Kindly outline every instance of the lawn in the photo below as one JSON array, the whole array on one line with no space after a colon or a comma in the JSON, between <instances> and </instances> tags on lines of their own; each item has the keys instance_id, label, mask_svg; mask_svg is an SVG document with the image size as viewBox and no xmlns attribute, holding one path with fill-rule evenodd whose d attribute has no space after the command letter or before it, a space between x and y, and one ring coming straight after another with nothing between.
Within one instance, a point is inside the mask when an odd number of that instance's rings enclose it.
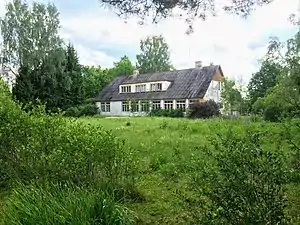
<instances>
[{"instance_id":1,"label":"lawn","mask_svg":"<svg viewBox=\"0 0 300 225\"><path fill-rule=\"evenodd\" d=\"M202 213L200 205L203 200L198 194L191 183L194 174L201 170L201 162L205 161L204 149L208 148L212 148L211 140L218 135L225 136L229 129L238 135L244 135L247 129L254 130L258 132L267 131L272 131L270 135L265 135L264 138L265 147L277 151L279 144L288 153L287 146L281 137L283 129L281 124L261 122L250 122L246 119L232 120L222 120L218 119L204 120L191 120L185 119L129 117L125 118L87 118L81 119L84 123L88 123L102 126L106 129L110 130L120 139L124 140L126 148L132 156L132 163L136 168L136 184L142 200L127 203L128 207L135 212L141 224L193 224L197 217ZM300 213L300 209L299 190L299 186L289 186L288 197L288 207L289 213L293 219L293 224L297 224L300 220L296 218Z\"/></svg>"}]
</instances>

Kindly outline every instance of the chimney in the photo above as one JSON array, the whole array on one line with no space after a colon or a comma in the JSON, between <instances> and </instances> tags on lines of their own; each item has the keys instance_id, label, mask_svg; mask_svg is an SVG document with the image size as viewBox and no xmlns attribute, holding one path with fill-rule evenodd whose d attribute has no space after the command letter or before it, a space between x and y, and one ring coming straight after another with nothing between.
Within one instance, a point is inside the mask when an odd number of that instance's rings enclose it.
<instances>
[{"instance_id":1,"label":"chimney","mask_svg":"<svg viewBox=\"0 0 300 225\"><path fill-rule=\"evenodd\" d=\"M196 61L195 64L195 68L201 68L202 66L202 61Z\"/></svg>"},{"instance_id":2,"label":"chimney","mask_svg":"<svg viewBox=\"0 0 300 225\"><path fill-rule=\"evenodd\" d=\"M135 69L133 72L133 76L136 77L138 74L139 76L139 70Z\"/></svg>"}]
</instances>

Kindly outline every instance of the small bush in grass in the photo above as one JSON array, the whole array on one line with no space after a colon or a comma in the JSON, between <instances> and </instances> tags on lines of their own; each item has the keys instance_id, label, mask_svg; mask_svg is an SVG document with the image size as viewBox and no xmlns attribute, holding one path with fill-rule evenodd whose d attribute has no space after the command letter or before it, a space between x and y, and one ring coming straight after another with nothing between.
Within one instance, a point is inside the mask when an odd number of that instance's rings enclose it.
<instances>
[{"instance_id":1,"label":"small bush in grass","mask_svg":"<svg viewBox=\"0 0 300 225\"><path fill-rule=\"evenodd\" d=\"M132 213L124 207L117 204L107 195L102 191L91 189L83 189L68 185L38 185L38 184L26 186L22 184L17 184L9 197L5 201L3 209L3 224L8 225L13 225L22 224L27 225L36 224L51 225L60 224L65 225L69 224L76 225L102 225L106 224L117 225L129 225L134 223L134 218Z\"/></svg>"},{"instance_id":2,"label":"small bush in grass","mask_svg":"<svg viewBox=\"0 0 300 225\"><path fill-rule=\"evenodd\" d=\"M204 172L195 178L196 184L199 185L201 196L207 197L209 203L207 214L201 220L202 224L286 224L284 211L286 206L285 201L285 190L284 186L288 178L287 171L283 162L283 153L266 150L263 149L259 139L260 134L252 132L247 132L244 137L238 137L229 132L227 136L213 140L214 151L208 151L211 161L207 161L203 170Z\"/></svg>"},{"instance_id":3,"label":"small bush in grass","mask_svg":"<svg viewBox=\"0 0 300 225\"><path fill-rule=\"evenodd\" d=\"M187 116L189 118L209 118L214 116L218 116L220 115L219 106L217 103L212 100L207 100L209 101L201 102L197 102L190 105L189 108Z\"/></svg>"}]
</instances>

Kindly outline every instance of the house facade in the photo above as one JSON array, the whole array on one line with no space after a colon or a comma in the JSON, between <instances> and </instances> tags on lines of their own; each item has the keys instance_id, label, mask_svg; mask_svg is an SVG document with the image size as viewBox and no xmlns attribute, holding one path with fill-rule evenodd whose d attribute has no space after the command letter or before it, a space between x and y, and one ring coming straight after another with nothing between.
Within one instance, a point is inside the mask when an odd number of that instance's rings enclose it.
<instances>
[{"instance_id":1,"label":"house facade","mask_svg":"<svg viewBox=\"0 0 300 225\"><path fill-rule=\"evenodd\" d=\"M211 99L218 103L221 103L221 91L222 87L221 82L224 77L221 67L217 65L206 66L202 67L201 62L197 61L194 68L181 70L141 74L139 74L136 70L133 75L117 77L102 90L95 99L96 104L101 114L107 116L136 116L145 115L150 111L154 109L179 109L186 110L191 103L205 101Z\"/></svg>"}]
</instances>

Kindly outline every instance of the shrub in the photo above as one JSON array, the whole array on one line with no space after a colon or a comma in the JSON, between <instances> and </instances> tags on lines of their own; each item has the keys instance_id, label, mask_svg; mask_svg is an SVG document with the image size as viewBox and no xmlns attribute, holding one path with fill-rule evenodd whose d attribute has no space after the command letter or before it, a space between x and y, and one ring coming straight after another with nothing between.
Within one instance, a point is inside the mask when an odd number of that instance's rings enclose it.
<instances>
[{"instance_id":1,"label":"shrub","mask_svg":"<svg viewBox=\"0 0 300 225\"><path fill-rule=\"evenodd\" d=\"M0 85L0 178L0 185L3 187L8 187L15 181L22 181L27 183L33 180L61 182L71 182L80 185L96 185L108 183L114 189L114 185L122 183L128 176L131 167L128 158L129 154L125 153L124 148L124 143L120 141L110 132L104 130L100 127L82 123L73 119L65 118L59 115L50 115L45 113L45 107L40 106L29 112L22 111L20 106L16 104Z\"/></svg>"},{"instance_id":2,"label":"shrub","mask_svg":"<svg viewBox=\"0 0 300 225\"><path fill-rule=\"evenodd\" d=\"M244 137L238 137L229 132L225 138L218 138L213 141L214 151L208 151L208 155L211 159L210 163L204 162L205 166L201 175L196 176L196 184L201 186L200 191L201 196L206 196L210 203L207 207L209 208L206 215L202 219L201 224L285 224L286 220L284 215L285 205L284 185L286 184L288 176L283 161L282 153L267 150L263 150L259 139L261 134L251 132L247 132Z\"/></svg>"},{"instance_id":3,"label":"shrub","mask_svg":"<svg viewBox=\"0 0 300 225\"><path fill-rule=\"evenodd\" d=\"M65 116L72 117L92 116L99 114L98 113L98 109L96 105L94 104L84 104L86 105L81 105L68 108L65 112Z\"/></svg>"},{"instance_id":4,"label":"shrub","mask_svg":"<svg viewBox=\"0 0 300 225\"><path fill-rule=\"evenodd\" d=\"M101 191L89 190L70 186L60 185L31 185L27 186L20 184L18 184L6 201L3 208L3 224L9 225L22 224L39 224L50 225L55 224L90 225L105 224L128 225L134 223L134 218L131 212L125 208L118 205L110 198Z\"/></svg>"},{"instance_id":5,"label":"shrub","mask_svg":"<svg viewBox=\"0 0 300 225\"><path fill-rule=\"evenodd\" d=\"M158 117L170 117L177 118L184 117L184 111L180 109L154 109L156 110L152 110L149 114L149 116Z\"/></svg>"},{"instance_id":6,"label":"shrub","mask_svg":"<svg viewBox=\"0 0 300 225\"><path fill-rule=\"evenodd\" d=\"M278 122L280 120L281 114L281 110L278 106L272 105L268 106L267 106L264 111L263 116L264 120L272 122Z\"/></svg>"},{"instance_id":7,"label":"shrub","mask_svg":"<svg viewBox=\"0 0 300 225\"><path fill-rule=\"evenodd\" d=\"M207 100L209 101L202 102L198 102L194 103L189 106L189 111L187 115L190 118L209 118L211 117L220 115L219 107L217 103L212 100Z\"/></svg>"}]
</instances>

